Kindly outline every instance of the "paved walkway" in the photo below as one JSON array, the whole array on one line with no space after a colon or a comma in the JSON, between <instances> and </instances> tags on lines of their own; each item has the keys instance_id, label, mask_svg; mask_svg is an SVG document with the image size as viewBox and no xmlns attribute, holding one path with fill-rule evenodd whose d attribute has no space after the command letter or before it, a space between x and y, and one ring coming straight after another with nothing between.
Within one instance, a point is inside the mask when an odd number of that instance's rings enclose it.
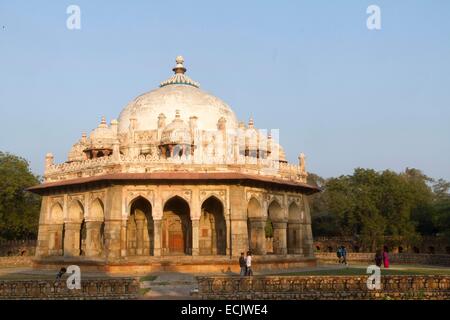
<instances>
[{"instance_id":1,"label":"paved walkway","mask_svg":"<svg viewBox=\"0 0 450 320\"><path fill-rule=\"evenodd\" d=\"M208 276L215 275L219 276L228 275L239 275L236 273L220 273L214 274L210 273L206 274L190 274L170 272L163 273L156 273L148 274L156 276L156 279L152 281L141 281L141 289L150 289L144 294L143 299L164 300L172 300L199 299L194 296L191 296L191 292L197 288L196 276ZM280 270L276 272L254 272L255 275L264 275L288 273L303 271L324 270L334 270L344 268L346 266L336 265L325 265L314 268L304 268L298 269Z\"/></svg>"}]
</instances>

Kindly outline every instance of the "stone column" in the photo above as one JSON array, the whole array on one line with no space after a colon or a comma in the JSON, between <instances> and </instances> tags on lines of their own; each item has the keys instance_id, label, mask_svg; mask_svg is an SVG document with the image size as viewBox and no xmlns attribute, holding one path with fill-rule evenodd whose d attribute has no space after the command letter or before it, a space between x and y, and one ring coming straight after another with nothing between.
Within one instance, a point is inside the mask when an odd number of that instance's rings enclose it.
<instances>
[{"instance_id":1,"label":"stone column","mask_svg":"<svg viewBox=\"0 0 450 320\"><path fill-rule=\"evenodd\" d=\"M49 240L48 225L43 224L39 224L38 235L36 251L35 256L40 257L46 256L50 253L48 251L49 244Z\"/></svg>"},{"instance_id":2,"label":"stone column","mask_svg":"<svg viewBox=\"0 0 450 320\"><path fill-rule=\"evenodd\" d=\"M106 220L105 223L104 238L105 236L105 248L108 259L119 259L121 252L121 228L122 220Z\"/></svg>"},{"instance_id":3,"label":"stone column","mask_svg":"<svg viewBox=\"0 0 450 320\"><path fill-rule=\"evenodd\" d=\"M304 239L303 248L303 252L305 256L313 256L313 239L312 235L311 224L304 224L304 228L303 241Z\"/></svg>"},{"instance_id":4,"label":"stone column","mask_svg":"<svg viewBox=\"0 0 450 320\"><path fill-rule=\"evenodd\" d=\"M194 219L196 220L192 220L192 255L195 256L199 255L199 219Z\"/></svg>"},{"instance_id":5,"label":"stone column","mask_svg":"<svg viewBox=\"0 0 450 320\"><path fill-rule=\"evenodd\" d=\"M105 217L105 227L104 232L105 250L106 256L108 260L113 260L120 259L121 255L121 234L122 224L123 216L122 218L123 207L122 186L115 185L106 190L104 211Z\"/></svg>"},{"instance_id":6,"label":"stone column","mask_svg":"<svg viewBox=\"0 0 450 320\"><path fill-rule=\"evenodd\" d=\"M299 222L289 222L288 225L288 236L289 234L288 243L288 253L291 254L301 254L303 250L302 249L302 224Z\"/></svg>"},{"instance_id":7,"label":"stone column","mask_svg":"<svg viewBox=\"0 0 450 320\"><path fill-rule=\"evenodd\" d=\"M64 239L64 256L68 257L75 256L80 256L80 246L81 224L78 222L66 222L64 225L65 234Z\"/></svg>"},{"instance_id":8,"label":"stone column","mask_svg":"<svg viewBox=\"0 0 450 320\"><path fill-rule=\"evenodd\" d=\"M274 241L273 248L274 254L285 255L287 252L287 242L286 244L287 236L287 223L285 222L272 222L273 224Z\"/></svg>"},{"instance_id":9,"label":"stone column","mask_svg":"<svg viewBox=\"0 0 450 320\"><path fill-rule=\"evenodd\" d=\"M250 233L251 235L250 244L254 243L255 247L250 247L252 251L252 254L261 255L265 255L266 253L265 242L265 228L266 222L265 218L251 218L250 221L250 226L251 230Z\"/></svg>"},{"instance_id":10,"label":"stone column","mask_svg":"<svg viewBox=\"0 0 450 320\"><path fill-rule=\"evenodd\" d=\"M101 234L101 227L103 222L101 221L86 221L86 256L92 257L100 255L102 251Z\"/></svg>"},{"instance_id":11,"label":"stone column","mask_svg":"<svg viewBox=\"0 0 450 320\"><path fill-rule=\"evenodd\" d=\"M231 245L230 241L231 231L230 226L231 228L230 215L225 215L226 231L226 255L230 255L231 253Z\"/></svg>"},{"instance_id":12,"label":"stone column","mask_svg":"<svg viewBox=\"0 0 450 320\"><path fill-rule=\"evenodd\" d=\"M50 224L46 226L48 239L48 255L53 255L58 256L63 254L63 246L62 248L63 242L63 224Z\"/></svg>"},{"instance_id":13,"label":"stone column","mask_svg":"<svg viewBox=\"0 0 450 320\"><path fill-rule=\"evenodd\" d=\"M161 251L162 229L161 231L162 225L162 219L155 219L153 220L154 224L154 256L161 256Z\"/></svg>"},{"instance_id":14,"label":"stone column","mask_svg":"<svg viewBox=\"0 0 450 320\"><path fill-rule=\"evenodd\" d=\"M137 243L136 248L136 255L143 255L144 251L144 219L140 217L135 217L136 225L136 239Z\"/></svg>"},{"instance_id":15,"label":"stone column","mask_svg":"<svg viewBox=\"0 0 450 320\"><path fill-rule=\"evenodd\" d=\"M121 224L120 243L121 253L121 257L126 257L127 255L127 220L122 220Z\"/></svg>"}]
</instances>

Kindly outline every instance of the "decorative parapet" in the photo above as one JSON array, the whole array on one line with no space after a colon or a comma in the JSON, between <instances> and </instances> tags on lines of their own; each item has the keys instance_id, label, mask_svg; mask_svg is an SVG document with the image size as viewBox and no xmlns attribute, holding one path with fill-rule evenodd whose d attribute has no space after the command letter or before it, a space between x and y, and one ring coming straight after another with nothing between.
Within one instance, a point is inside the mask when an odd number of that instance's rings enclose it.
<instances>
[{"instance_id":1,"label":"decorative parapet","mask_svg":"<svg viewBox=\"0 0 450 320\"><path fill-rule=\"evenodd\" d=\"M140 173L178 171L193 172L235 172L260 175L282 179L286 180L306 183L307 173L302 171L299 165L292 164L275 161L269 158L263 159L240 155L237 157L213 156L202 155L200 156L178 156L171 158L167 158L157 155L142 155L135 157L121 155L120 157L110 156L75 162L47 165L44 177L46 182L101 175L107 173Z\"/></svg>"}]
</instances>

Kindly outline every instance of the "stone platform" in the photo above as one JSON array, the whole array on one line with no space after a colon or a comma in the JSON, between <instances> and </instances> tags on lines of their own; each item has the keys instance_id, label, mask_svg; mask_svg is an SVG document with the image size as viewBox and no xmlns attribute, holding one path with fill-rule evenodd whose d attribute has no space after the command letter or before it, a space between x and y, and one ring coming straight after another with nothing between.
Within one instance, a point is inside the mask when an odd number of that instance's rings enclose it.
<instances>
[{"instance_id":1,"label":"stone platform","mask_svg":"<svg viewBox=\"0 0 450 320\"><path fill-rule=\"evenodd\" d=\"M135 256L113 261L108 261L97 259L59 257L37 258L33 260L33 268L38 269L51 270L55 270L72 264L77 265L83 270L91 272L95 271L112 273L133 274L156 272L204 273L239 273L240 268L238 263L239 257L219 256L175 256L153 257L150 256L142 257ZM305 257L297 255L266 255L264 256L253 256L252 269L257 272L266 271L278 271L286 269L303 268L307 267L309 268L317 266L317 261L315 257Z\"/></svg>"}]
</instances>

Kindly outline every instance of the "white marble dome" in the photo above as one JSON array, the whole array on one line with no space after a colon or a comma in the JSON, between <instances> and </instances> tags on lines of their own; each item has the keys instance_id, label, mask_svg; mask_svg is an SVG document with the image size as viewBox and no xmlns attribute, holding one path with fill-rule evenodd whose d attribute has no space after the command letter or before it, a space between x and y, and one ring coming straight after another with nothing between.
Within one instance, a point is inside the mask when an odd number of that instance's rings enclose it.
<instances>
[{"instance_id":1,"label":"white marble dome","mask_svg":"<svg viewBox=\"0 0 450 320\"><path fill-rule=\"evenodd\" d=\"M181 118L185 123L189 123L189 118L193 116L197 116L197 127L201 130L217 130L218 120L223 117L226 121L226 128L230 130L236 129L238 125L236 116L229 106L222 100L200 89L197 83L184 74L186 70L183 65L183 61L182 57L177 57L177 64L173 70L176 74L160 84L160 88L150 91L139 96L128 104L120 114L118 128L119 133L124 133L128 132L130 123L130 118L135 118L137 121L135 130L155 130L158 126L158 117L161 113L165 115L167 122L171 122L176 111L179 110Z\"/></svg>"}]
</instances>

